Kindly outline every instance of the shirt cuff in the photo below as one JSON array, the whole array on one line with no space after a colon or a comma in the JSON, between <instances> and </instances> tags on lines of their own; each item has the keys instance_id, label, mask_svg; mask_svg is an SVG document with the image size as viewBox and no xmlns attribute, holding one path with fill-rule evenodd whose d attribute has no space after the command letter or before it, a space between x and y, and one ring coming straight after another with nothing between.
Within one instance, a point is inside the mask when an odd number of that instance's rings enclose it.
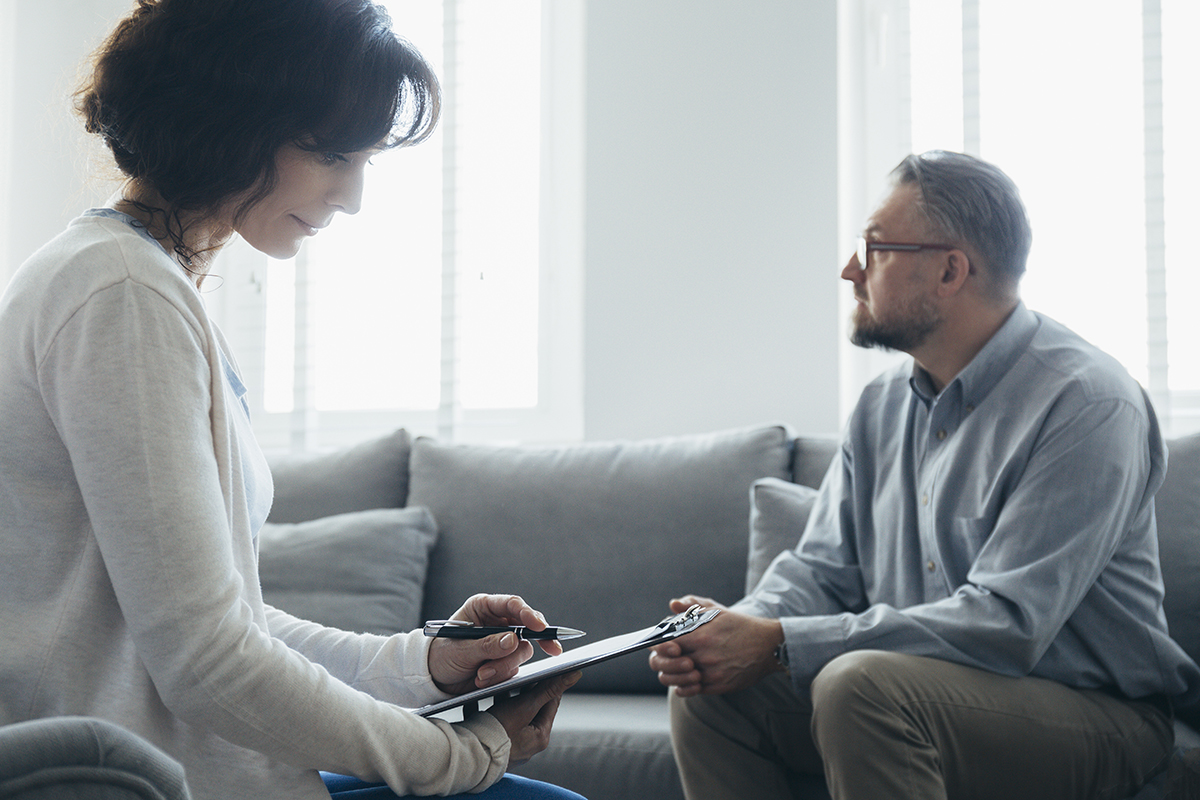
<instances>
[{"instance_id":1,"label":"shirt cuff","mask_svg":"<svg viewBox=\"0 0 1200 800\"><path fill-rule=\"evenodd\" d=\"M847 630L848 614L806 617L785 617L780 620L788 653L790 678L798 691L806 691L822 668L835 658L847 652Z\"/></svg>"}]
</instances>

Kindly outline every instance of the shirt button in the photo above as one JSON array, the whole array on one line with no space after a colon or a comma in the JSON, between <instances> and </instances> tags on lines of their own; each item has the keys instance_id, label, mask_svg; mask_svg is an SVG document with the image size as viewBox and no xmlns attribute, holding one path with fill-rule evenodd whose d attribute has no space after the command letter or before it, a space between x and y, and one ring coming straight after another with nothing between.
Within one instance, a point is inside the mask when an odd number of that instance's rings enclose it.
<instances>
[{"instance_id":1,"label":"shirt button","mask_svg":"<svg viewBox=\"0 0 1200 800\"><path fill-rule=\"evenodd\" d=\"M946 431L944 429L937 431L936 438L940 441L944 441L947 435Z\"/></svg>"},{"instance_id":2,"label":"shirt button","mask_svg":"<svg viewBox=\"0 0 1200 800\"><path fill-rule=\"evenodd\" d=\"M927 562L927 567L930 572L935 572L936 568L935 562L931 560Z\"/></svg>"},{"instance_id":3,"label":"shirt button","mask_svg":"<svg viewBox=\"0 0 1200 800\"><path fill-rule=\"evenodd\" d=\"M924 506L928 505L929 501L929 496L927 493L922 495L921 500L921 504Z\"/></svg>"}]
</instances>

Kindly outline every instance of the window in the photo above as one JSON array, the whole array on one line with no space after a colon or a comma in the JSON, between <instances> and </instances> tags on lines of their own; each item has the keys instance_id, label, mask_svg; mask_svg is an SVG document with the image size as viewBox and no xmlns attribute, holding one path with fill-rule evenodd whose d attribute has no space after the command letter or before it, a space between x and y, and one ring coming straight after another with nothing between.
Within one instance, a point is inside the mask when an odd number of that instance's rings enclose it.
<instances>
[{"instance_id":1,"label":"window","mask_svg":"<svg viewBox=\"0 0 1200 800\"><path fill-rule=\"evenodd\" d=\"M420 145L378 155L368 169L362 210L351 218L341 215L289 262L268 261L244 247L229 260L231 291L220 317L243 359L242 370L262 375L256 428L265 448L320 449L360 440L373 432L401 426L446 438L549 440L579 438L582 415L577 384L579 249L578 222L581 172L572 142L580 134L580 11L576 4L545 0L449 0L419 3L392 1L388 5L396 31L412 42L432 64L443 84L443 115L435 135Z\"/></svg>"},{"instance_id":2,"label":"window","mask_svg":"<svg viewBox=\"0 0 1200 800\"><path fill-rule=\"evenodd\" d=\"M1033 224L1034 241L1021 293L1029 306L1059 320L1117 358L1151 392L1166 429L1172 436L1200 428L1200 364L1186 349L1200 337L1200 320L1186 308L1200 287L1200 275L1185 236L1200 204L1190 188L1200 176L1200 161L1191 145L1200 119L1193 101L1200 56L1186 38L1200 21L1200 10L1188 0L1043 3L1038 0L865 0L855 5L866 44L853 57L861 70L844 89L847 96L869 97L889 107L869 111L890 124L869 126L854 151L882 166L876 184L905 153L941 148L975 153L1005 169L1019 185ZM856 226L870 209L866 202L845 225ZM844 98L850 120L855 119L852 103Z\"/></svg>"}]
</instances>

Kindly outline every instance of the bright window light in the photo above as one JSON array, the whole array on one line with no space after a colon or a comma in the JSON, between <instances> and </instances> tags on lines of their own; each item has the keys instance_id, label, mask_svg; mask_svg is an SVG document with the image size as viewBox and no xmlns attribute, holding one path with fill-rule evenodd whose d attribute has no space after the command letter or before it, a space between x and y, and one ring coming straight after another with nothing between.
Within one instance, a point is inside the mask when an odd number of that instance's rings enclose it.
<instances>
[{"instance_id":1,"label":"bright window light","mask_svg":"<svg viewBox=\"0 0 1200 800\"><path fill-rule=\"evenodd\" d=\"M1028 307L1053 317L1120 360L1137 380L1147 381L1146 284L1141 3L1118 2L1090 3L1047 3L1042 0L979 0L979 104L980 156L1002 167L1017 182L1031 219L1035 238L1021 292ZM911 0L912 132L914 151L963 148L962 14L960 0Z\"/></svg>"},{"instance_id":2,"label":"bright window light","mask_svg":"<svg viewBox=\"0 0 1200 800\"><path fill-rule=\"evenodd\" d=\"M462 315L460 397L463 408L507 408L536 406L538 397L539 197L541 139L541 2L472 0L463 9L458 80L459 101L457 241Z\"/></svg>"},{"instance_id":3,"label":"bright window light","mask_svg":"<svg viewBox=\"0 0 1200 800\"><path fill-rule=\"evenodd\" d=\"M961 151L963 147L962 17L961 0L910 0L910 22L913 33L910 67L912 87L912 151L918 153L934 149Z\"/></svg>"},{"instance_id":4,"label":"bright window light","mask_svg":"<svg viewBox=\"0 0 1200 800\"><path fill-rule=\"evenodd\" d=\"M396 30L423 53L443 81L444 106L454 105L429 141L376 156L367 171L362 210L352 217L338 215L331 226L305 245L308 307L300 309L310 324L315 406L320 411L433 410L442 402L443 330L456 331L458 402L465 408L524 408L538 405L539 211L541 100L541 0L455 0L454 73L445 68L443 2L386 2ZM268 274L267 411L292 410L294 370L294 319L295 291L285 286L295 273L289 266L273 265ZM452 325L444 325L443 271L449 263L457 273ZM445 142L456 142L453 158L446 159Z\"/></svg>"},{"instance_id":5,"label":"bright window light","mask_svg":"<svg viewBox=\"0 0 1200 800\"><path fill-rule=\"evenodd\" d=\"M1166 240L1169 386L1172 391L1200 392L1200 360L1194 353L1195 344L1200 341L1200 316L1195 308L1200 294L1200 269L1193 240L1196 220L1200 218L1200 196L1195 189L1200 183L1200 149L1195 145L1200 138L1200 106L1196 101L1197 78L1200 74L1200 52L1195 43L1195 31L1200 30L1200 5L1193 0L1163 0L1163 103L1165 186L1165 236Z\"/></svg>"},{"instance_id":6,"label":"bright window light","mask_svg":"<svg viewBox=\"0 0 1200 800\"><path fill-rule=\"evenodd\" d=\"M1046 3L1041 0L980 0L980 73L981 155L1005 169L1021 189L1034 229L1033 246L1022 291L1028 305L1055 318L1118 359L1143 384L1147 382L1145 215L1141 4L1124 2L1080 3Z\"/></svg>"}]
</instances>

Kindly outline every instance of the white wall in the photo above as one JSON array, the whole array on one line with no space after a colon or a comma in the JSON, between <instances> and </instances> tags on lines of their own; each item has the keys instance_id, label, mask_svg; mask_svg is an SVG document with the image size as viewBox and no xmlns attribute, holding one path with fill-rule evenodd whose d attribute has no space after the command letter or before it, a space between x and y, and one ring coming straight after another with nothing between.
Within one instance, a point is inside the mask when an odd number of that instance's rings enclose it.
<instances>
[{"instance_id":1,"label":"white wall","mask_svg":"<svg viewBox=\"0 0 1200 800\"><path fill-rule=\"evenodd\" d=\"M8 136L0 135L4 164L0 176L8 175L0 211L6 211L0 231L0 284L6 283L13 270L83 209L103 202L113 187L103 167L88 163L82 143L89 139L71 108L71 100L83 62L113 24L133 6L132 0L0 0L7 8L0 15L0 23L8 29L0 33L0 42L12 47L0 63L12 105L6 105L3 124Z\"/></svg>"},{"instance_id":2,"label":"white wall","mask_svg":"<svg viewBox=\"0 0 1200 800\"><path fill-rule=\"evenodd\" d=\"M587 4L584 385L585 437L599 439L696 432L768 421L785 421L808 433L838 430L838 279L844 248L837 237L837 0L654 0L593 0Z\"/></svg>"}]
</instances>

